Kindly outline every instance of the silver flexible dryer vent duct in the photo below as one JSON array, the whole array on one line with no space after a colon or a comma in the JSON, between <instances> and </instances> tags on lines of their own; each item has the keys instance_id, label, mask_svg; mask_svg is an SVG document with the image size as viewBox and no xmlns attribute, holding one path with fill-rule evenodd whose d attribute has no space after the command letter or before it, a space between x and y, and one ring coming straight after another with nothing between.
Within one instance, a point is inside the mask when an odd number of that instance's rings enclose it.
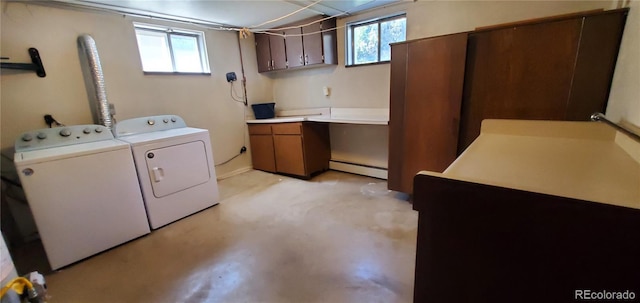
<instances>
[{"instance_id":1,"label":"silver flexible dryer vent duct","mask_svg":"<svg viewBox=\"0 0 640 303\"><path fill-rule=\"evenodd\" d=\"M81 64L83 68L83 72L87 89L89 95L92 110L94 118L98 124L103 125L109 129L111 129L113 125L109 104L107 98L104 77L95 41L90 35L85 34L78 37L78 41L81 60ZM81 58L86 56L86 62Z\"/></svg>"}]
</instances>

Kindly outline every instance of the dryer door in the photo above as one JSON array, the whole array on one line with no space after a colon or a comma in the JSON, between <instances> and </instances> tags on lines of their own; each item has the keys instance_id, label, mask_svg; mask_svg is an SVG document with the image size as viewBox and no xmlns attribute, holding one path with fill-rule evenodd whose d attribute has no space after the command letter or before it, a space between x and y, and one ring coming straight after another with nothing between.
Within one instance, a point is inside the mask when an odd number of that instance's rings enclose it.
<instances>
[{"instance_id":1,"label":"dryer door","mask_svg":"<svg viewBox=\"0 0 640 303\"><path fill-rule=\"evenodd\" d=\"M148 150L145 155L147 167L151 182L153 193L156 198L160 198L201 184L205 183L211 178L209 170L205 145L201 140L188 143L165 147L157 149Z\"/></svg>"}]
</instances>

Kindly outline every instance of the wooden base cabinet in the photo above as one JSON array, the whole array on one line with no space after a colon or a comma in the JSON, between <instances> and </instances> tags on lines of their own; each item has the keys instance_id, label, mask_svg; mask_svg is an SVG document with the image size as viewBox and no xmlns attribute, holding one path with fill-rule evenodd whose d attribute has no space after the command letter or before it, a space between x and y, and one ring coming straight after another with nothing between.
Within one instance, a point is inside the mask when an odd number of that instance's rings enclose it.
<instances>
[{"instance_id":1,"label":"wooden base cabinet","mask_svg":"<svg viewBox=\"0 0 640 303\"><path fill-rule=\"evenodd\" d=\"M329 169L330 149L329 131L327 123L295 122L293 123L249 124L250 142L254 169L304 177L308 178L315 173Z\"/></svg>"}]
</instances>

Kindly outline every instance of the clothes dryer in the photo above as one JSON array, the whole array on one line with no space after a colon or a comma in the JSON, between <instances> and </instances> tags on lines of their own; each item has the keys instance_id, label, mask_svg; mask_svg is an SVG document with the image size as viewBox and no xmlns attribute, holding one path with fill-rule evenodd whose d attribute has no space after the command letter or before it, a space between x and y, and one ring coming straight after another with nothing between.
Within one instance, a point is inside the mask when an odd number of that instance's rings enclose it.
<instances>
[{"instance_id":1,"label":"clothes dryer","mask_svg":"<svg viewBox=\"0 0 640 303\"><path fill-rule=\"evenodd\" d=\"M114 129L117 138L130 144L131 146L141 188L151 228L156 229L218 203L219 197L215 170L208 130L188 127L181 117L174 115L162 115L129 119L118 122Z\"/></svg>"}]
</instances>

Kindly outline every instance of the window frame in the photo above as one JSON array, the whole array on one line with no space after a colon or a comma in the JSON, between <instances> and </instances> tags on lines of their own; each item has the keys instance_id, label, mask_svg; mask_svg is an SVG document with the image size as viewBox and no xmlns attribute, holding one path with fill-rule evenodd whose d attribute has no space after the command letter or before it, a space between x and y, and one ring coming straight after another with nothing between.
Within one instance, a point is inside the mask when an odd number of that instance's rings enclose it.
<instances>
[{"instance_id":1,"label":"window frame","mask_svg":"<svg viewBox=\"0 0 640 303\"><path fill-rule=\"evenodd\" d=\"M138 48L138 53L140 57L143 73L153 75L177 74L184 75L211 75L211 71L208 58L208 53L206 48L205 33L202 31L176 28L168 26L156 25L134 22L134 33L136 37L136 44ZM144 64L142 64L143 59L140 50L140 46L138 42L138 30L164 34L166 39L171 61L172 71L150 71L144 70ZM178 36L195 38L197 42L201 72L192 72L178 71L176 68L176 60L174 54L174 50L172 45L171 36Z\"/></svg>"},{"instance_id":2,"label":"window frame","mask_svg":"<svg viewBox=\"0 0 640 303\"><path fill-rule=\"evenodd\" d=\"M345 27L346 29L345 42L346 48L345 59L345 67L365 66L368 65L385 64L390 62L390 60L381 61L381 48L382 50L381 37L382 33L381 28L381 23L398 19L405 19L405 42L406 40L406 13L404 12L370 19L351 22L347 22ZM377 61L373 62L355 64L355 53L354 30L359 27L371 25L372 24L377 24L378 29L377 46L378 52L377 57Z\"/></svg>"}]
</instances>

